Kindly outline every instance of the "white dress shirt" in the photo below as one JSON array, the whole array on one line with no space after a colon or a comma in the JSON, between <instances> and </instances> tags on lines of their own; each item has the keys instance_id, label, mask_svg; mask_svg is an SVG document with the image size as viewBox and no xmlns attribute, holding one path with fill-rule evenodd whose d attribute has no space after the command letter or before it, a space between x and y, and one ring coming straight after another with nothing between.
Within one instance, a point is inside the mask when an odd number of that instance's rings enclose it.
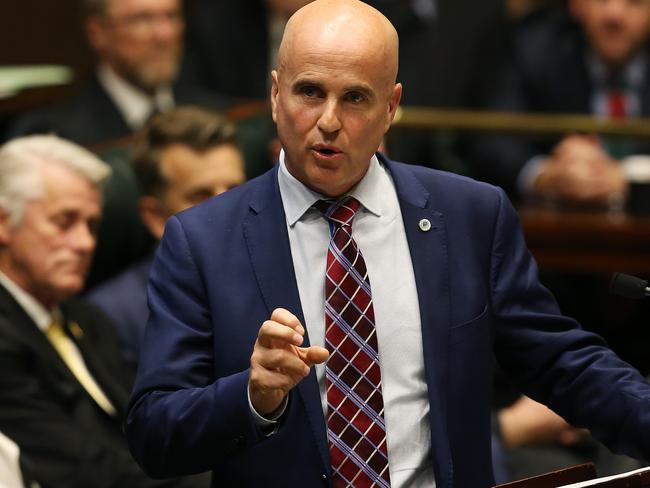
<instances>
[{"instance_id":1,"label":"white dress shirt","mask_svg":"<svg viewBox=\"0 0 650 488\"><path fill-rule=\"evenodd\" d=\"M175 105L172 91L170 86L160 87L152 97L129 83L119 76L107 64L102 64L98 67L97 74L99 81L131 129L135 131L140 128L155 111L164 112L172 109Z\"/></svg>"},{"instance_id":2,"label":"white dress shirt","mask_svg":"<svg viewBox=\"0 0 650 488\"><path fill-rule=\"evenodd\" d=\"M420 315L414 273L397 195L390 175L374 155L366 175L349 193L362 203L352 225L352 234L364 257L368 271L374 307L382 381L390 474L392 487L434 487L429 420L429 406L424 368ZM326 256L330 237L328 224L320 212L311 206L324 197L309 189L290 174L286 167L283 151L280 156L279 185L286 218L295 273L310 344L325 346L325 310L324 305ZM328 412L325 384L325 365L315 365L323 411Z\"/></svg>"},{"instance_id":3,"label":"white dress shirt","mask_svg":"<svg viewBox=\"0 0 650 488\"><path fill-rule=\"evenodd\" d=\"M54 319L61 320L61 312L58 310L47 310L44 306L28 293L15 283L7 276L0 271L0 282L26 313L44 334Z\"/></svg>"},{"instance_id":4,"label":"white dress shirt","mask_svg":"<svg viewBox=\"0 0 650 488\"><path fill-rule=\"evenodd\" d=\"M20 451L17 445L10 439L0 432L0 487L7 488L23 488L25 487L19 460L20 455Z\"/></svg>"}]
</instances>

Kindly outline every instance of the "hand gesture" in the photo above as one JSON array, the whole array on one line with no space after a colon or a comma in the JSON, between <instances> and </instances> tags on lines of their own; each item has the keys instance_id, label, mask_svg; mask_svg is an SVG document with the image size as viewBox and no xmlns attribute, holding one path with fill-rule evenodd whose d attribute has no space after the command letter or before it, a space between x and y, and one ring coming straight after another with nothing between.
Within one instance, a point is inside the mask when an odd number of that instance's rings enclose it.
<instances>
[{"instance_id":1,"label":"hand gesture","mask_svg":"<svg viewBox=\"0 0 650 488\"><path fill-rule=\"evenodd\" d=\"M263 416L267 415L278 409L286 395L305 377L309 374L312 365L325 362L329 356L327 349L317 346L301 347L305 330L296 316L287 310L280 308L274 310L270 318L261 325L251 358L251 368L249 382L249 392L252 405L259 414Z\"/></svg>"}]
</instances>

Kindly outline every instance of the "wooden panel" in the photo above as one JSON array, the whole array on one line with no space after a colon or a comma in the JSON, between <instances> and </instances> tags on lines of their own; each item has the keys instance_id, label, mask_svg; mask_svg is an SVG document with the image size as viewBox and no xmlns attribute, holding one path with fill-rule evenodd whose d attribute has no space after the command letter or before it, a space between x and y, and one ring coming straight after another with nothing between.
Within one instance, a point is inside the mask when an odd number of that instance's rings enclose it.
<instances>
[{"instance_id":1,"label":"wooden panel","mask_svg":"<svg viewBox=\"0 0 650 488\"><path fill-rule=\"evenodd\" d=\"M2 2L0 13L0 65L22 64L60 64L72 67L77 84L83 81L91 71L94 64L94 56L86 42L81 23L80 0L14 0ZM65 96L73 87L68 90L51 90L43 102L50 102Z\"/></svg>"},{"instance_id":2,"label":"wooden panel","mask_svg":"<svg viewBox=\"0 0 650 488\"><path fill-rule=\"evenodd\" d=\"M500 485L494 488L551 488L563 485L585 481L592 479L596 476L595 468L593 463L587 463L576 466L513 482Z\"/></svg>"},{"instance_id":3,"label":"wooden panel","mask_svg":"<svg viewBox=\"0 0 650 488\"><path fill-rule=\"evenodd\" d=\"M551 270L609 274L615 270L633 274L650 275L650 217L633 216L620 212L587 212L552 210L533 207L522 207L519 212L528 246L542 269Z\"/></svg>"}]
</instances>

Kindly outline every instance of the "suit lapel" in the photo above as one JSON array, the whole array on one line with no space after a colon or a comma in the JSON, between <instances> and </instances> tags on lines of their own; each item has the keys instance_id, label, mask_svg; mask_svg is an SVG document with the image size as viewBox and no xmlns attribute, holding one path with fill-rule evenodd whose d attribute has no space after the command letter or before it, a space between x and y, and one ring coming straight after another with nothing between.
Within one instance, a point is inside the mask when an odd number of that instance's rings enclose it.
<instances>
[{"instance_id":1,"label":"suit lapel","mask_svg":"<svg viewBox=\"0 0 650 488\"><path fill-rule=\"evenodd\" d=\"M6 320L11 328L8 332L18 337L32 348L36 357L40 358L44 369L43 373L56 380L50 385L57 388L66 397L72 397L81 393L82 387L70 371L60 356L52 346L44 334L5 288L0 285L0 316Z\"/></svg>"},{"instance_id":2,"label":"suit lapel","mask_svg":"<svg viewBox=\"0 0 650 488\"><path fill-rule=\"evenodd\" d=\"M44 334L4 287L0 285L0 315L7 320L12 328L11 333L16 334L33 349L36 356L41 359L43 366L43 371L50 379L51 386L57 387L64 397L71 398L86 393L83 387L48 340ZM73 325L71 336L79 349L88 368L98 384L114 404L118 411L122 411L128 399L123 388L115 385L114 375L104 367L95 347L89 347L87 341L83 340L83 331L78 338ZM64 308L64 315L68 321L68 314ZM75 322L77 329L82 331L80 326ZM70 328L70 321L66 325Z\"/></svg>"},{"instance_id":3,"label":"suit lapel","mask_svg":"<svg viewBox=\"0 0 650 488\"><path fill-rule=\"evenodd\" d=\"M278 184L277 167L264 175L258 191L251 200L249 216L244 223L244 235L255 276L269 315L275 308L282 307L292 311L304 325L304 316L301 305L292 259L286 221ZM313 367L310 375L298 384L297 390L303 402L325 467L329 469L329 454L326 437L325 424L318 385ZM308 334L306 332L304 346L310 345Z\"/></svg>"},{"instance_id":4,"label":"suit lapel","mask_svg":"<svg viewBox=\"0 0 650 488\"><path fill-rule=\"evenodd\" d=\"M449 270L447 250L447 237L444 216L433 208L433 198L406 166L393 164L384 157L379 157L392 174L399 200L416 282L421 321L424 360L430 410L429 416L435 475L441 486L446 484L441 480L447 480L450 487L452 483L452 470L450 450L446 428L447 422L449 328L450 322Z\"/></svg>"}]
</instances>

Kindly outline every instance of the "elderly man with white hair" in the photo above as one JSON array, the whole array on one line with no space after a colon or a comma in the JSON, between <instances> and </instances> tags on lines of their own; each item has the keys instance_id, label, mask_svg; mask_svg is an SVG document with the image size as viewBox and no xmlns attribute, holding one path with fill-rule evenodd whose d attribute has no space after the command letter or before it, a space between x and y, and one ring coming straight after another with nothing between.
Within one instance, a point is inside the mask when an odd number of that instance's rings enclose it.
<instances>
[{"instance_id":1,"label":"elderly man with white hair","mask_svg":"<svg viewBox=\"0 0 650 488\"><path fill-rule=\"evenodd\" d=\"M131 382L128 371L122 362L113 325L98 309L70 298L82 289L96 242L95 231L101 215L101 183L109 174L109 168L90 152L72 143L54 136L31 136L13 140L0 149L0 372L0 430L17 444L36 481L47 487L92 487L127 486L131 487L182 486L175 481L157 482L149 479L132 460L121 432L122 416Z\"/></svg>"}]
</instances>

